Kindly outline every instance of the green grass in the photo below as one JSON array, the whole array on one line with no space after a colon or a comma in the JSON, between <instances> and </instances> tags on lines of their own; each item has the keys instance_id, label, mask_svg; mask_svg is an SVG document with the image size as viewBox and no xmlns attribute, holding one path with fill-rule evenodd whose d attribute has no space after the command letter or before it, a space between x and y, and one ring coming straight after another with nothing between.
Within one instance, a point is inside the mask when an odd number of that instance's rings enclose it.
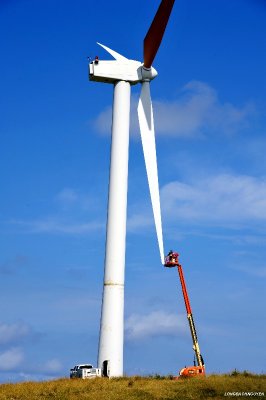
<instances>
[{"instance_id":1,"label":"green grass","mask_svg":"<svg viewBox=\"0 0 266 400\"><path fill-rule=\"evenodd\" d=\"M257 399L266 399L266 375L256 375L246 372L240 373L236 371L227 375L212 375L205 378L195 378L175 381L168 377L164 377L157 375L150 377L133 377L109 379L103 378L99 378L88 380L78 380L62 379L44 382L28 382L12 384L4 384L0 385L0 400L41 400L45 399L68 400L130 400L134 399L139 400L186 400L231 399L244 399L248 398ZM253 395L259 392L265 395ZM252 396L247 394L247 392L252 393ZM240 392L241 396L235 394Z\"/></svg>"}]
</instances>

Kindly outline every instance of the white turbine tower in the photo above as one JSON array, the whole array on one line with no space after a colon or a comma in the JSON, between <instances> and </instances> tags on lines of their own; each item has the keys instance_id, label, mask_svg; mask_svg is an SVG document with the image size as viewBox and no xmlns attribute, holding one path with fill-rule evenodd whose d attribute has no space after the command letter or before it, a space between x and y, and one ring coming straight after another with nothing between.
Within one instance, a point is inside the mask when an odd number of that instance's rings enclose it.
<instances>
[{"instance_id":1,"label":"white turbine tower","mask_svg":"<svg viewBox=\"0 0 266 400\"><path fill-rule=\"evenodd\" d=\"M103 61L96 59L89 64L89 79L93 81L114 84L114 89L112 123L112 136L107 225L106 234L105 266L98 357L98 367L102 368L104 375L111 377L123 376L124 311L124 282L125 258L127 199L128 169L129 126L130 114L130 99L131 85L142 83L141 93L138 106L138 115L144 155L159 247L161 262L164 263L164 255L159 190L152 104L150 94L150 82L157 74L156 70L151 66L158 50L175 0L162 0L156 14L144 40L144 63L128 59L105 46L99 43L115 60Z\"/></svg>"}]
</instances>

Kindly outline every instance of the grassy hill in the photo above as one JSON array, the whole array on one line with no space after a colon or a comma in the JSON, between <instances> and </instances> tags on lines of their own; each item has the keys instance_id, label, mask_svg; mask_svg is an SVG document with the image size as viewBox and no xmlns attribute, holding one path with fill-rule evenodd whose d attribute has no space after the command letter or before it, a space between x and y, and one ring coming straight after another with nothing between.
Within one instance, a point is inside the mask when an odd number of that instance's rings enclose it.
<instances>
[{"instance_id":1,"label":"grassy hill","mask_svg":"<svg viewBox=\"0 0 266 400\"><path fill-rule=\"evenodd\" d=\"M4 384L0 385L0 400L40 400L45 399L68 400L157 400L195 400L200 399L204 400L213 399L243 399L247 398L258 399L266 398L266 375L255 375L247 373L239 373L235 372L228 375L212 375L205 378L195 378L188 380L181 380L175 381L167 377L156 376L147 378L141 377L135 377L108 379L100 378L88 380L78 380L62 379L45 382L30 382L11 384Z\"/></svg>"}]
</instances>

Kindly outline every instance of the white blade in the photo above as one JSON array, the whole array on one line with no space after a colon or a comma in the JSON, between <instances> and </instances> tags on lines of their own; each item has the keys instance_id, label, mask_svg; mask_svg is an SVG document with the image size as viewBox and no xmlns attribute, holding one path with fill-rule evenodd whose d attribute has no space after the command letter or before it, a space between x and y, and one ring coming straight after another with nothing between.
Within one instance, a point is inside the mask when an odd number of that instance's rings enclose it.
<instances>
[{"instance_id":1,"label":"white blade","mask_svg":"<svg viewBox=\"0 0 266 400\"><path fill-rule=\"evenodd\" d=\"M117 60L128 60L127 58L121 55L115 51L102 44L98 42L96 43L99 45L103 48Z\"/></svg>"},{"instance_id":2,"label":"white blade","mask_svg":"<svg viewBox=\"0 0 266 400\"><path fill-rule=\"evenodd\" d=\"M143 82L141 92L140 99L138 105L138 114L143 150L147 174L153 211L157 236L162 265L164 262L164 253L162 229L161 215L160 200L158 178L157 160L156 153L156 148L154 130L154 125L152 104L150 94L150 86L149 82Z\"/></svg>"}]
</instances>

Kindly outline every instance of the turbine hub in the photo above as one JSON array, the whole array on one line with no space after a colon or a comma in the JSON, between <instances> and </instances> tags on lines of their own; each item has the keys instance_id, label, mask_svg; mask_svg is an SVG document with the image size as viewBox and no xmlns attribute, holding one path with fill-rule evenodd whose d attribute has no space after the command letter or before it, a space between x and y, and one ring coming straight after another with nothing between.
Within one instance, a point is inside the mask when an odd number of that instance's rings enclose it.
<instances>
[{"instance_id":1,"label":"turbine hub","mask_svg":"<svg viewBox=\"0 0 266 400\"><path fill-rule=\"evenodd\" d=\"M153 67L147 68L142 65L141 69L142 81L149 81L155 78L158 74L158 73Z\"/></svg>"}]
</instances>

